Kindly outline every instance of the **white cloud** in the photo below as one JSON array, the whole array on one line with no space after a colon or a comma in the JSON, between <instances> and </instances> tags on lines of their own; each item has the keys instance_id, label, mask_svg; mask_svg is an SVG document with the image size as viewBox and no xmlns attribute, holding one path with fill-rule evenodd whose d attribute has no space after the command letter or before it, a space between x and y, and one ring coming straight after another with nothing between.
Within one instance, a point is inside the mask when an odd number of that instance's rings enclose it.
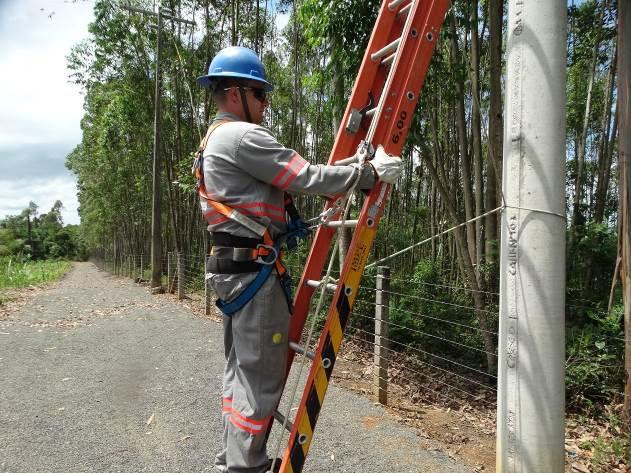
<instances>
[{"instance_id":1,"label":"white cloud","mask_svg":"<svg viewBox=\"0 0 631 473\"><path fill-rule=\"evenodd\" d=\"M0 181L0 219L6 216L19 214L28 206L31 201L35 202L39 208L39 213L47 213L52 207L56 200L63 202L62 217L65 224L78 224L79 220L77 211L78 205L76 183L71 174L65 176L61 176L50 179L23 179L11 181Z\"/></svg>"},{"instance_id":2,"label":"white cloud","mask_svg":"<svg viewBox=\"0 0 631 473\"><path fill-rule=\"evenodd\" d=\"M83 98L78 87L69 83L65 57L75 44L88 37L87 27L93 16L93 1L53 0L0 0L0 97L0 156L5 166L20 165L15 155L1 151L22 146L27 152L29 145L37 144L41 145L67 143L67 149L71 149L81 140L80 121L83 114ZM77 223L75 190L69 192L74 182L72 176L58 182L60 192L54 191L55 196L46 196L46 203L41 202L42 211L47 211L56 199L62 200L66 207L67 223ZM18 181L0 182L0 216L19 212L23 207L19 207L15 192ZM58 172L53 175L68 174L64 167L64 154L57 145L58 155L45 156L47 167L58 166ZM34 169L24 166L22 172L25 179L34 173ZM29 200L36 200L31 197L24 198L27 206Z\"/></svg>"},{"instance_id":3,"label":"white cloud","mask_svg":"<svg viewBox=\"0 0 631 473\"><path fill-rule=\"evenodd\" d=\"M92 18L92 2L71 3L60 0L49 0L45 2L38 0L11 0L1 4L0 13L0 68L3 72L0 90L0 144L8 144L28 142L45 142L49 139L63 136L78 141L80 137L79 122L81 118L83 99L77 86L68 82L65 56L69 53L72 46L88 36L87 25Z\"/></svg>"}]
</instances>

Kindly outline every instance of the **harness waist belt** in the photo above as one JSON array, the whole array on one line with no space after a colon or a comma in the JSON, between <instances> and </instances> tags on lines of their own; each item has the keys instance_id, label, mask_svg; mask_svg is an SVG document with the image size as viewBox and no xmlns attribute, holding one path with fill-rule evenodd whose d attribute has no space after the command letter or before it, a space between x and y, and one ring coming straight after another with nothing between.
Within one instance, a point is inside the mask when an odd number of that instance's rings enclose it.
<instances>
[{"instance_id":1,"label":"harness waist belt","mask_svg":"<svg viewBox=\"0 0 631 473\"><path fill-rule=\"evenodd\" d=\"M254 261L257 257L255 249L249 248L243 248L225 247L213 246L211 250L210 255L218 258L219 259L230 259L234 261L239 262Z\"/></svg>"},{"instance_id":2,"label":"harness waist belt","mask_svg":"<svg viewBox=\"0 0 631 473\"><path fill-rule=\"evenodd\" d=\"M206 259L206 272L218 274L233 274L257 272L261 270L261 264L257 263L253 260L249 261L234 261L231 259L218 258L211 255Z\"/></svg>"}]
</instances>

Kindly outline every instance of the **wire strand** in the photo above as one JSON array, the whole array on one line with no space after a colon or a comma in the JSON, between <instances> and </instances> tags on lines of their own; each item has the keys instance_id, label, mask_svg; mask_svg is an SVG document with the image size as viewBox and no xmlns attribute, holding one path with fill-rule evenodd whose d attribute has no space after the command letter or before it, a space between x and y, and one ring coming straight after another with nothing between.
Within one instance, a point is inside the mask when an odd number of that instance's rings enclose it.
<instances>
[{"instance_id":1,"label":"wire strand","mask_svg":"<svg viewBox=\"0 0 631 473\"><path fill-rule=\"evenodd\" d=\"M494 335L498 333L477 327L448 320L423 314L404 311L403 309L394 309L389 307L390 310L394 310L411 315L429 319L461 327L488 333ZM397 324L397 323L390 320L383 320L382 318L381 322L393 326L413 332L417 331L417 329L404 325ZM372 317L354 312L352 313L364 318L375 321L377 317ZM375 303L367 301L364 302L378 307L379 305ZM388 307L387 305L382 307Z\"/></svg>"},{"instance_id":2,"label":"wire strand","mask_svg":"<svg viewBox=\"0 0 631 473\"><path fill-rule=\"evenodd\" d=\"M468 224L500 211L505 207L503 205L492 210L456 225L439 233L394 253L386 257L366 265L366 269L376 266L395 257L405 253L423 244L431 241L441 236L451 232L461 227L468 225Z\"/></svg>"},{"instance_id":3,"label":"wire strand","mask_svg":"<svg viewBox=\"0 0 631 473\"><path fill-rule=\"evenodd\" d=\"M419 334L440 340L449 343L482 353L495 357L499 356L495 353L491 353L479 348L474 347L458 342L448 339L422 331L418 331ZM354 328L361 331L372 335L371 333L357 327ZM386 340L395 342L395 341L385 337L381 337Z\"/></svg>"},{"instance_id":4,"label":"wire strand","mask_svg":"<svg viewBox=\"0 0 631 473\"><path fill-rule=\"evenodd\" d=\"M454 290L460 290L464 291L482 293L486 294L499 296L499 293L490 291L486 291L478 290L462 287L430 283L405 279L401 279L396 277L389 280L404 283L407 285L424 285L442 288Z\"/></svg>"},{"instance_id":5,"label":"wire strand","mask_svg":"<svg viewBox=\"0 0 631 473\"><path fill-rule=\"evenodd\" d=\"M468 396L478 399L477 395L433 376L427 373L408 368L401 363L397 362L390 358L388 360L402 369L400 371L392 376L388 375L388 378L378 377L386 381L391 382L398 378L402 378L412 382L420 383L420 380L414 380L408 376L401 374L401 372L410 372L430 379L435 382L449 387ZM369 354L371 352L360 346L356 348L365 353ZM480 383L476 383L486 389L493 391L493 389ZM444 394L429 387L426 388L444 396ZM469 382L473 381L465 378L463 379ZM360 339L350 336L356 340L361 341ZM446 372L450 374L456 374L454 373ZM427 386L423 385L421 386L425 387Z\"/></svg>"},{"instance_id":6,"label":"wire strand","mask_svg":"<svg viewBox=\"0 0 631 473\"><path fill-rule=\"evenodd\" d=\"M496 391L496 388L451 371L437 366L422 360L415 359L410 360L408 355L407 357L408 361L415 363L421 363L432 368L457 377L463 380L477 385L485 389ZM394 354L398 354L405 356L407 356L389 347L362 339L350 334L349 334L347 338L361 341L388 351ZM394 361L394 358L388 357L380 356L388 361ZM414 371L420 374L426 374L420 372ZM368 350L364 350L369 354ZM402 362L399 366L403 366Z\"/></svg>"},{"instance_id":7,"label":"wire strand","mask_svg":"<svg viewBox=\"0 0 631 473\"><path fill-rule=\"evenodd\" d=\"M491 377L496 378L496 376L478 369L472 367L432 353L408 344L401 342L385 337L380 337L384 340L394 344L398 345L407 349L413 351L447 362L478 373L487 376ZM370 333L365 331L363 332Z\"/></svg>"}]
</instances>

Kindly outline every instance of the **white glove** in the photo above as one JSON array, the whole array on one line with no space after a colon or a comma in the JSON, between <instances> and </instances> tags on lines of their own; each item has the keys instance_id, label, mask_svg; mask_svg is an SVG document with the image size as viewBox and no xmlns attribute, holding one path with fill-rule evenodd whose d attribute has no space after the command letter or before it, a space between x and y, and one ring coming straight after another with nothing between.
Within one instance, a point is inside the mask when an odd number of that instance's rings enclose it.
<instances>
[{"instance_id":1,"label":"white glove","mask_svg":"<svg viewBox=\"0 0 631 473\"><path fill-rule=\"evenodd\" d=\"M379 145L376 151L373 159L368 162L373 166L378 179L387 184L394 184L402 173L403 167L402 159L398 156L391 156L386 153L382 145Z\"/></svg>"}]
</instances>

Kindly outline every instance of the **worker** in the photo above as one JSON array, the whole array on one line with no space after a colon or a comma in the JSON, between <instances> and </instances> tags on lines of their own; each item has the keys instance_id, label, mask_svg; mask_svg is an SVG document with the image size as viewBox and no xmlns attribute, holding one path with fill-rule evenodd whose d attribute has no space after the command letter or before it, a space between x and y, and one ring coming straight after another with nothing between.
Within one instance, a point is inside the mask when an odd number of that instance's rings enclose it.
<instances>
[{"instance_id":1,"label":"worker","mask_svg":"<svg viewBox=\"0 0 631 473\"><path fill-rule=\"evenodd\" d=\"M273 86L267 79L263 64L254 51L244 47L232 46L219 51L212 60L207 74L198 78L199 84L210 89L218 111L200 148L194 169L197 174L201 208L207 222L213 246L208 260L206 277L219 299L217 303L223 312L225 361L222 400L222 449L216 456L215 465L218 470L231 473L264 473L270 469L271 462L266 453L268 426L279 401L284 381L288 349L287 339L291 302L286 281L286 271L280 260L279 242L287 230L285 193L302 193L333 196L347 192L357 181L360 188L370 189L378 179L388 183L394 183L402 171L401 158L389 156L379 146L371 163L342 166L312 165L295 151L284 147L261 125ZM295 218L292 227L304 233L307 228ZM277 459L275 469L281 465Z\"/></svg>"}]
</instances>

